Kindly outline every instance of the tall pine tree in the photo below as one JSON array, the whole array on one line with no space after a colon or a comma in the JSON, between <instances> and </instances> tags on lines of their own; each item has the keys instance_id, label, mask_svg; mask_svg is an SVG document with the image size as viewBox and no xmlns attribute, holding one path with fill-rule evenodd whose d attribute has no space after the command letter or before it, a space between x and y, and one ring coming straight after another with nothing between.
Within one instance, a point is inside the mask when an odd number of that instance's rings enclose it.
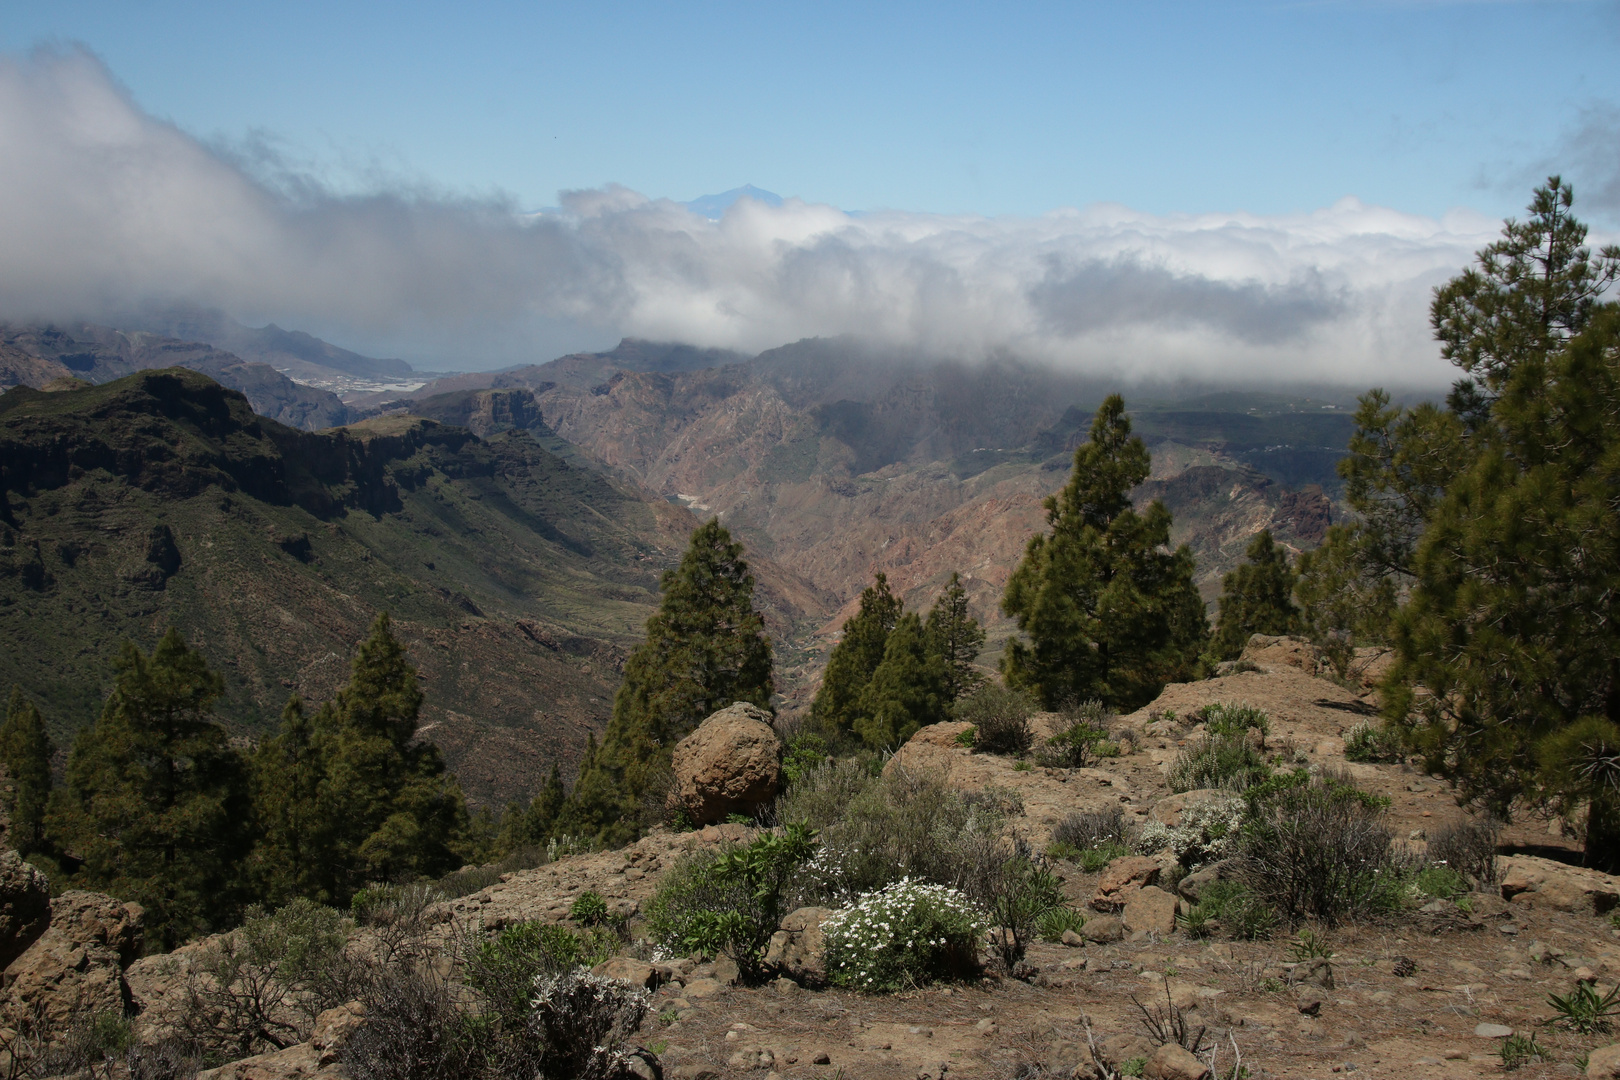
<instances>
[{"instance_id":1,"label":"tall pine tree","mask_svg":"<svg viewBox=\"0 0 1620 1080\"><path fill-rule=\"evenodd\" d=\"M858 612L844 623L841 638L831 652L821 685L812 704L812 716L824 729L846 732L852 731L860 714L860 701L867 684L883 660L888 639L901 617L901 601L891 593L885 575L880 572L875 575L874 583L862 591Z\"/></svg>"},{"instance_id":2,"label":"tall pine tree","mask_svg":"<svg viewBox=\"0 0 1620 1080\"><path fill-rule=\"evenodd\" d=\"M930 642L921 619L913 612L902 615L886 641L884 657L863 690L858 704L854 730L869 747L897 749L919 728L946 720L952 699L949 693L947 668L943 657L929 649Z\"/></svg>"},{"instance_id":3,"label":"tall pine tree","mask_svg":"<svg viewBox=\"0 0 1620 1080\"><path fill-rule=\"evenodd\" d=\"M1129 492L1149 476L1150 456L1140 437L1132 436L1122 397L1113 394L1098 410L1089 441L1077 448L1071 478L1063 490L1045 501L1050 534L1033 536L1003 595L1003 610L1015 619L1025 639L1009 641L1001 665L1009 687L1029 690L1048 708L1097 698L1119 708L1148 702L1168 681L1190 674L1209 635L1203 605L1193 581L1193 557L1187 546L1168 550L1171 513L1157 500L1141 515L1132 508Z\"/></svg>"},{"instance_id":4,"label":"tall pine tree","mask_svg":"<svg viewBox=\"0 0 1620 1080\"><path fill-rule=\"evenodd\" d=\"M1292 599L1297 576L1290 565L1286 549L1275 544L1269 530L1263 530L1251 540L1246 550L1245 563L1223 576L1223 593L1219 601L1219 615L1211 649L1218 660L1235 660L1252 634L1281 635L1294 633L1299 628L1299 612Z\"/></svg>"},{"instance_id":5,"label":"tall pine tree","mask_svg":"<svg viewBox=\"0 0 1620 1080\"><path fill-rule=\"evenodd\" d=\"M114 687L99 718L77 736L67 763L65 787L53 801L47 827L61 849L83 861L74 883L144 905L149 938L164 948L231 923L241 906L236 874L247 844L248 803L245 765L229 744L224 728L212 719L212 706L223 690L222 681L174 629L170 629L149 657L126 641L117 660Z\"/></svg>"},{"instance_id":6,"label":"tall pine tree","mask_svg":"<svg viewBox=\"0 0 1620 1080\"><path fill-rule=\"evenodd\" d=\"M645 641L629 658L602 745L582 772L558 825L564 831L596 837L609 844L633 840L651 813L661 813L661 807L645 807L648 798L656 800L667 777L674 745L713 712L740 701L768 709L773 690L771 646L753 602L754 581L743 558L743 548L715 518L696 529L679 566L662 577L660 610L648 620Z\"/></svg>"},{"instance_id":7,"label":"tall pine tree","mask_svg":"<svg viewBox=\"0 0 1620 1080\"><path fill-rule=\"evenodd\" d=\"M967 595L958 573L953 572L949 581L930 610L924 628L929 652L939 658L943 670L945 694L951 702L972 692L985 680L973 666L984 644L985 632L970 613Z\"/></svg>"},{"instance_id":8,"label":"tall pine tree","mask_svg":"<svg viewBox=\"0 0 1620 1080\"><path fill-rule=\"evenodd\" d=\"M11 821L4 840L24 856L45 850L45 818L52 785L51 760L54 749L39 710L22 695L20 688L13 687L5 720L0 725L0 764L4 765L11 787L5 798L5 808Z\"/></svg>"},{"instance_id":9,"label":"tall pine tree","mask_svg":"<svg viewBox=\"0 0 1620 1080\"><path fill-rule=\"evenodd\" d=\"M454 777L447 774L437 746L416 737L422 695L414 671L386 613L379 615L352 662L350 683L307 720L300 702L289 702L278 736L266 742L256 760L261 837L254 868L277 896L300 895L324 903L344 905L365 882L404 880L440 875L461 864L457 848L466 824L466 804Z\"/></svg>"}]
</instances>

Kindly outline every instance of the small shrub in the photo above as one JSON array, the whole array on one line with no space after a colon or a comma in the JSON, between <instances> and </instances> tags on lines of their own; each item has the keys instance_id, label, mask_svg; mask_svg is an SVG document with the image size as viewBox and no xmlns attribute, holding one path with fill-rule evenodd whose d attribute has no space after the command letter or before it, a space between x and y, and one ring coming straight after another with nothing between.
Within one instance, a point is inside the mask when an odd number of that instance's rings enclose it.
<instances>
[{"instance_id":1,"label":"small shrub","mask_svg":"<svg viewBox=\"0 0 1620 1080\"><path fill-rule=\"evenodd\" d=\"M366 1010L365 1019L346 1042L342 1054L343 1067L351 1080L435 1080L476 1075L478 1060L476 1040L471 1039L456 1004L452 987L443 979L415 965L382 965L361 998Z\"/></svg>"},{"instance_id":2,"label":"small shrub","mask_svg":"<svg viewBox=\"0 0 1620 1080\"><path fill-rule=\"evenodd\" d=\"M1073 812L1065 816L1053 830L1053 837L1055 841L1067 844L1078 850L1092 849L1107 843L1124 845L1127 837L1124 812L1117 804L1101 810Z\"/></svg>"},{"instance_id":3,"label":"small shrub","mask_svg":"<svg viewBox=\"0 0 1620 1080\"><path fill-rule=\"evenodd\" d=\"M129 1047L124 1058L129 1080L194 1080L201 1067L201 1063L193 1048L181 1040L170 1038L146 1045L138 1044Z\"/></svg>"},{"instance_id":4,"label":"small shrub","mask_svg":"<svg viewBox=\"0 0 1620 1080\"><path fill-rule=\"evenodd\" d=\"M1192 714L1194 718L1204 723L1209 737L1220 737L1246 735L1249 730L1259 731L1262 738L1270 732L1269 716L1265 711L1251 706L1215 703L1203 707Z\"/></svg>"},{"instance_id":5,"label":"small shrub","mask_svg":"<svg viewBox=\"0 0 1620 1080\"><path fill-rule=\"evenodd\" d=\"M1044 767L1069 769L1085 767L1094 758L1104 756L1118 756L1118 747L1106 741L1107 731L1084 720L1073 724L1059 734L1050 738L1035 751L1036 761ZM1108 754L1102 753L1105 747L1112 751Z\"/></svg>"},{"instance_id":6,"label":"small shrub","mask_svg":"<svg viewBox=\"0 0 1620 1080\"><path fill-rule=\"evenodd\" d=\"M1095 873L1102 870L1115 859L1131 853L1131 849L1122 843L1108 841L1096 847L1089 848L1082 852L1079 860L1082 870L1087 873Z\"/></svg>"},{"instance_id":7,"label":"small shrub","mask_svg":"<svg viewBox=\"0 0 1620 1080\"><path fill-rule=\"evenodd\" d=\"M1312 778L1302 772L1277 779L1250 795L1250 819L1243 829L1240 876L1253 893L1292 925L1310 917L1331 925L1344 918L1365 914L1382 906L1398 876L1391 852L1392 835L1383 822L1384 802L1333 776Z\"/></svg>"},{"instance_id":8,"label":"small shrub","mask_svg":"<svg viewBox=\"0 0 1620 1080\"><path fill-rule=\"evenodd\" d=\"M1026 694L992 683L987 683L971 695L957 702L953 710L954 718L975 725L974 749L982 752L1007 755L1019 755L1028 752L1032 741L1029 720L1036 710L1036 702Z\"/></svg>"},{"instance_id":9,"label":"small shrub","mask_svg":"<svg viewBox=\"0 0 1620 1080\"><path fill-rule=\"evenodd\" d=\"M970 726L958 733L954 740L955 744L962 747L970 749L974 747L977 733L975 727Z\"/></svg>"},{"instance_id":10,"label":"small shrub","mask_svg":"<svg viewBox=\"0 0 1620 1080\"><path fill-rule=\"evenodd\" d=\"M828 757L829 747L826 739L817 732L801 731L790 738L787 742L782 765L783 783L788 789L800 782L806 775L822 766Z\"/></svg>"},{"instance_id":11,"label":"small shrub","mask_svg":"<svg viewBox=\"0 0 1620 1080\"><path fill-rule=\"evenodd\" d=\"M1250 940L1268 938L1280 921L1275 911L1258 898L1241 882L1223 878L1210 883L1201 890L1199 902L1178 918L1178 922L1190 936L1207 936L1218 925L1234 938Z\"/></svg>"},{"instance_id":12,"label":"small shrub","mask_svg":"<svg viewBox=\"0 0 1620 1080\"><path fill-rule=\"evenodd\" d=\"M793 824L776 833L762 835L745 847L734 847L670 871L649 905L648 925L655 938L675 951L713 955L724 953L737 963L741 975L751 982L763 976L762 957L785 912L789 881L814 852L816 835L802 824Z\"/></svg>"},{"instance_id":13,"label":"small shrub","mask_svg":"<svg viewBox=\"0 0 1620 1080\"><path fill-rule=\"evenodd\" d=\"M272 914L250 906L242 926L202 950L186 982L187 1006L183 1027L185 1035L210 1063L235 1060L304 1040L318 1014L347 1000L354 991L345 951L349 929L339 912L298 898Z\"/></svg>"},{"instance_id":14,"label":"small shrub","mask_svg":"<svg viewBox=\"0 0 1620 1080\"><path fill-rule=\"evenodd\" d=\"M1607 1034L1613 1029L1613 1018L1620 1013L1620 986L1613 987L1601 997L1589 983L1578 983L1570 994L1562 996L1549 994L1547 1000L1558 1016L1555 1022L1579 1034Z\"/></svg>"},{"instance_id":15,"label":"small shrub","mask_svg":"<svg viewBox=\"0 0 1620 1080\"><path fill-rule=\"evenodd\" d=\"M984 914L963 893L945 886L902 880L864 897L852 907L834 915L823 925L829 979L834 985L870 992L892 992L934 981L973 974L977 967L977 942L986 929Z\"/></svg>"},{"instance_id":16,"label":"small shrub","mask_svg":"<svg viewBox=\"0 0 1620 1080\"><path fill-rule=\"evenodd\" d=\"M466 896L498 883L505 874L546 865L548 861L546 848L536 845L526 845L515 849L498 861L477 867L467 867L448 874L433 883L433 891L447 900Z\"/></svg>"},{"instance_id":17,"label":"small shrub","mask_svg":"<svg viewBox=\"0 0 1620 1080\"><path fill-rule=\"evenodd\" d=\"M1196 1056L1204 1049L1204 1038L1207 1028L1203 1025L1193 1026L1187 1015L1190 1010L1175 1005L1172 999L1169 980L1164 980L1165 1002L1163 1006L1154 1005L1151 1009L1133 995L1129 998L1140 1015L1142 1025L1153 1042L1160 1045L1175 1043Z\"/></svg>"},{"instance_id":18,"label":"small shrub","mask_svg":"<svg viewBox=\"0 0 1620 1080\"><path fill-rule=\"evenodd\" d=\"M1233 938L1244 940L1263 940L1269 938L1282 921L1277 909L1252 892L1246 890L1222 906L1221 922Z\"/></svg>"},{"instance_id":19,"label":"small shrub","mask_svg":"<svg viewBox=\"0 0 1620 1080\"><path fill-rule=\"evenodd\" d=\"M1241 791L1268 778L1271 772L1262 753L1243 734L1207 737L1184 750L1172 765L1166 779L1172 791L1178 793L1201 788L1219 788Z\"/></svg>"},{"instance_id":20,"label":"small shrub","mask_svg":"<svg viewBox=\"0 0 1620 1080\"><path fill-rule=\"evenodd\" d=\"M1037 920L1037 931L1042 940L1050 942L1061 942L1063 935L1066 931L1073 931L1077 933L1083 928L1086 920L1082 911L1067 905L1060 905L1049 910Z\"/></svg>"},{"instance_id":21,"label":"small shrub","mask_svg":"<svg viewBox=\"0 0 1620 1080\"><path fill-rule=\"evenodd\" d=\"M1148 1060L1147 1056L1137 1056L1125 1060L1120 1066L1119 1072L1122 1077L1139 1078L1144 1075Z\"/></svg>"},{"instance_id":22,"label":"small shrub","mask_svg":"<svg viewBox=\"0 0 1620 1080\"><path fill-rule=\"evenodd\" d=\"M1311 929L1304 929L1298 934L1296 939L1288 945L1290 954L1296 962L1320 959L1331 959L1336 955L1327 942L1326 938Z\"/></svg>"},{"instance_id":23,"label":"small shrub","mask_svg":"<svg viewBox=\"0 0 1620 1080\"><path fill-rule=\"evenodd\" d=\"M129 1051L134 1041L133 1031L128 1021L116 1011L105 1011L77 1017L59 1041L47 1048L31 1063L25 1063L13 1050L10 1075L57 1076L111 1076L114 1064ZM34 1066L30 1072L22 1072L26 1064Z\"/></svg>"},{"instance_id":24,"label":"small shrub","mask_svg":"<svg viewBox=\"0 0 1620 1080\"><path fill-rule=\"evenodd\" d=\"M1487 817L1441 827L1427 840L1426 851L1429 861L1447 866L1484 884L1495 884L1499 878L1499 869L1496 852L1500 831L1500 823Z\"/></svg>"},{"instance_id":25,"label":"small shrub","mask_svg":"<svg viewBox=\"0 0 1620 1080\"><path fill-rule=\"evenodd\" d=\"M628 1075L624 1045L640 1026L649 1008L646 992L578 969L539 978L535 984L528 1027L538 1045L539 1076L551 1080L597 1080Z\"/></svg>"},{"instance_id":26,"label":"small shrub","mask_svg":"<svg viewBox=\"0 0 1620 1080\"><path fill-rule=\"evenodd\" d=\"M1352 727L1344 736L1345 757L1352 762L1390 762L1398 760L1401 754L1401 745L1399 736L1385 728L1363 721Z\"/></svg>"},{"instance_id":27,"label":"small shrub","mask_svg":"<svg viewBox=\"0 0 1620 1080\"><path fill-rule=\"evenodd\" d=\"M823 830L841 820L863 795L880 783L880 777L873 774L864 760L857 758L843 758L821 764L806 770L777 802L776 811L779 820L804 822L812 829Z\"/></svg>"},{"instance_id":28,"label":"small shrub","mask_svg":"<svg viewBox=\"0 0 1620 1080\"><path fill-rule=\"evenodd\" d=\"M1454 901L1466 896L1472 889L1468 880L1455 869L1444 865L1429 865L1418 870L1414 876L1413 887L1419 898L1426 900L1434 898Z\"/></svg>"},{"instance_id":29,"label":"small shrub","mask_svg":"<svg viewBox=\"0 0 1620 1080\"><path fill-rule=\"evenodd\" d=\"M609 909L603 897L595 891L586 891L579 896L570 907L569 917L578 924L588 927L599 926L609 918Z\"/></svg>"},{"instance_id":30,"label":"small shrub","mask_svg":"<svg viewBox=\"0 0 1620 1080\"><path fill-rule=\"evenodd\" d=\"M1170 847L1181 865L1190 869L1229 857L1238 851L1240 832L1245 816L1245 801L1236 795L1216 795L1183 808L1179 825L1171 827L1153 820L1143 827L1137 842L1138 849L1150 854Z\"/></svg>"},{"instance_id":31,"label":"small shrub","mask_svg":"<svg viewBox=\"0 0 1620 1080\"><path fill-rule=\"evenodd\" d=\"M564 926L535 922L527 922L509 926L471 945L463 958L467 984L483 998L493 1016L506 1027L518 1028L527 1024L528 1006L538 979L580 967L590 967L612 956L620 943L616 935L602 929L579 932Z\"/></svg>"},{"instance_id":32,"label":"small shrub","mask_svg":"<svg viewBox=\"0 0 1620 1080\"><path fill-rule=\"evenodd\" d=\"M1537 1064L1547 1060L1547 1053L1536 1040L1534 1031L1527 1035L1512 1035L1502 1040L1499 1049L1503 1070L1512 1071L1529 1064Z\"/></svg>"},{"instance_id":33,"label":"small shrub","mask_svg":"<svg viewBox=\"0 0 1620 1080\"><path fill-rule=\"evenodd\" d=\"M1013 973L1044 918L1055 909L1065 905L1065 898L1055 876L1049 871L1031 861L1026 850L1018 850L1010 859L988 851L977 880L974 898L985 910L997 929L991 945L1008 973Z\"/></svg>"},{"instance_id":34,"label":"small shrub","mask_svg":"<svg viewBox=\"0 0 1620 1080\"><path fill-rule=\"evenodd\" d=\"M1048 859L1056 861L1074 861L1079 859L1082 854L1080 850L1068 844L1057 841L1053 841L1046 847L1045 854Z\"/></svg>"},{"instance_id":35,"label":"small shrub","mask_svg":"<svg viewBox=\"0 0 1620 1080\"><path fill-rule=\"evenodd\" d=\"M1032 764L1027 760L1023 759L1019 759L1013 764L1014 771L1023 772L1027 772L1032 770Z\"/></svg>"}]
</instances>

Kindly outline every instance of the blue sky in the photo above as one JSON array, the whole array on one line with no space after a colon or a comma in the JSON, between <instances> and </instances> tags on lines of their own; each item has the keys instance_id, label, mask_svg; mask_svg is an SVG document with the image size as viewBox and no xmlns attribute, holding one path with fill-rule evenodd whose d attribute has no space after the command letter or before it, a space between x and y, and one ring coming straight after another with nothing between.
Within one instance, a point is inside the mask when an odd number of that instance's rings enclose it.
<instances>
[{"instance_id":1,"label":"blue sky","mask_svg":"<svg viewBox=\"0 0 1620 1080\"><path fill-rule=\"evenodd\" d=\"M334 183L359 186L384 175L464 192L505 191L529 208L554 204L558 191L617 182L650 195L686 199L747 183L848 209L893 208L947 213L1028 214L1110 200L1153 213L1241 210L1272 214L1323 207L1344 195L1422 215L1468 205L1497 217L1521 207L1535 170L1557 163L1579 178L1586 165L1565 152L1584 118L1620 103L1620 4L1600 3L615 4L93 3L0 3L0 50L22 52L43 41L82 42L103 59L141 107L203 138L233 143L255 133Z\"/></svg>"},{"instance_id":2,"label":"blue sky","mask_svg":"<svg viewBox=\"0 0 1620 1080\"><path fill-rule=\"evenodd\" d=\"M1426 327L1429 290L1458 271L1552 169L1576 183L1577 211L1612 239L1620 218L1620 2L647 5L58 2L0 2L0 319L114 319L155 305L206 304L255 325L271 320L434 370L532 362L630 335L755 351L809 336L852 335L889 348L971 360L995 353L1130 375L1261 381L1294 377L1443 386L1450 378ZM714 221L679 204L749 183L788 197L780 206L745 200Z\"/></svg>"}]
</instances>

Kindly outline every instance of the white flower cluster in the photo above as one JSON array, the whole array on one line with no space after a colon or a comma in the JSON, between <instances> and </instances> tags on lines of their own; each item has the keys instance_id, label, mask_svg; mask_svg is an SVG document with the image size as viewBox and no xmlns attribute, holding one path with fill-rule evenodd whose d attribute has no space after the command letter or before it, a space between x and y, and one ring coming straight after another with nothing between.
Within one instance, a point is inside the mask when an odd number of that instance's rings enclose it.
<instances>
[{"instance_id":1,"label":"white flower cluster","mask_svg":"<svg viewBox=\"0 0 1620 1080\"><path fill-rule=\"evenodd\" d=\"M949 887L903 879L880 890L866 894L855 905L832 915L824 925L829 977L838 984L869 991L895 990L949 973L949 969L976 958L977 942L988 926L983 912L960 892Z\"/></svg>"},{"instance_id":2,"label":"white flower cluster","mask_svg":"<svg viewBox=\"0 0 1620 1080\"><path fill-rule=\"evenodd\" d=\"M1169 848L1183 865L1191 868L1223 859L1235 854L1245 809L1244 799L1235 795L1218 793L1185 807L1180 813L1180 824L1174 827L1150 820L1142 829L1137 842L1139 851L1150 854Z\"/></svg>"}]
</instances>

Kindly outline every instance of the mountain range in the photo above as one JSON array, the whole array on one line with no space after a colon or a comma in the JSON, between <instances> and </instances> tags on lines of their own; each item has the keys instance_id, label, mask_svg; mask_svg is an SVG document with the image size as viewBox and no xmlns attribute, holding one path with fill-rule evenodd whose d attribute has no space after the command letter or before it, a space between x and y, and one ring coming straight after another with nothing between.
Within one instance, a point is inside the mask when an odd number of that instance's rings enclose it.
<instances>
[{"instance_id":1,"label":"mountain range","mask_svg":"<svg viewBox=\"0 0 1620 1080\"><path fill-rule=\"evenodd\" d=\"M377 610L393 612L427 683L428 728L478 802L526 795L554 759L570 773L588 734L605 724L622 661L656 603L658 573L674 564L697 521L715 514L746 544L774 644L783 709L805 708L835 635L875 571L885 572L909 607L925 607L952 572L960 572L990 636L982 661L991 666L1012 625L998 612L1001 591L1029 536L1045 526L1042 500L1062 485L1108 384L1005 359L972 366L880 352L846 340L806 340L755 356L644 340L525 367L385 385L399 370L274 327L229 329L212 336L283 364L282 343L350 367L322 369L350 381L340 396L212 343L92 324L0 327L0 380L21 385L0 398L0 685L14 680L48 709L60 744L98 709L119 639L150 645L170 622L183 628L228 681L224 715L244 738L267 730L291 691L319 701L342 682L348 653ZM1127 402L1155 463L1138 497L1163 499L1175 515L1174 540L1193 545L1207 598L1261 527L1297 550L1315 546L1336 514L1334 466L1352 430L1347 402L1318 397L1146 388Z\"/></svg>"}]
</instances>

